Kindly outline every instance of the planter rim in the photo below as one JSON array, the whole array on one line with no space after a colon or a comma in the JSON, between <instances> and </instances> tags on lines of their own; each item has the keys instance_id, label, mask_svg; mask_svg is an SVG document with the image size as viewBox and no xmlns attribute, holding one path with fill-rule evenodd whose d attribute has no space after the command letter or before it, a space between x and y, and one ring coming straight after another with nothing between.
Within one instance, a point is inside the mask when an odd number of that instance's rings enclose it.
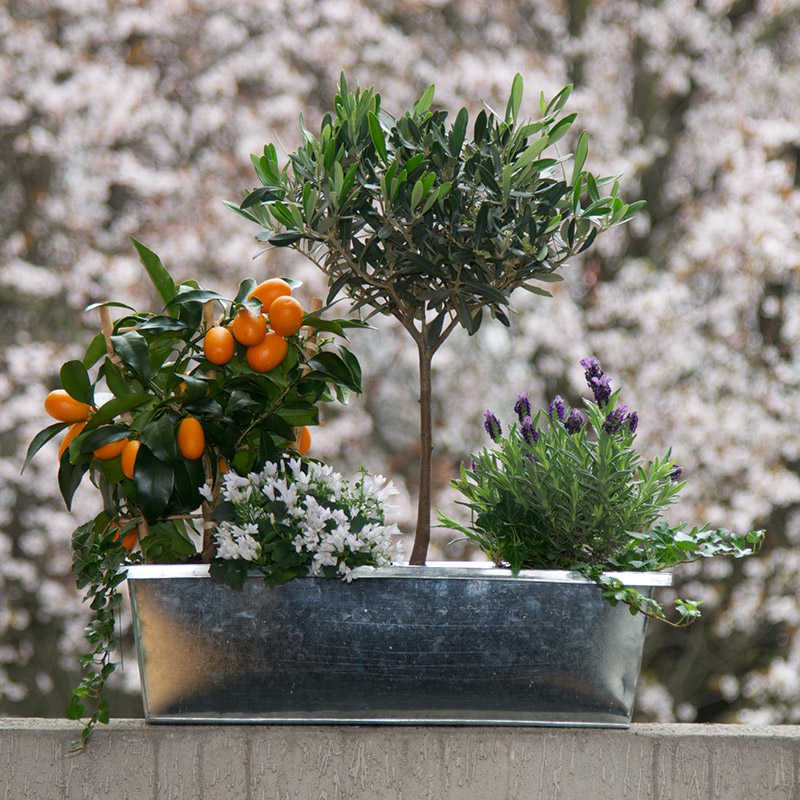
<instances>
[{"instance_id":1,"label":"planter rim","mask_svg":"<svg viewBox=\"0 0 800 800\"><path fill-rule=\"evenodd\" d=\"M490 562L452 562L431 562L423 566L396 564L378 568L368 566L355 568L351 574L353 579L395 578L480 580L508 580L550 583L594 584L578 572L563 570L520 570L515 577L509 569L497 568ZM129 579L138 580L192 578L209 578L209 566L204 564L133 565L121 568ZM657 587L672 586L672 573L662 572L608 572L607 575L618 579L630 586ZM253 576L262 575L257 569L248 573Z\"/></svg>"}]
</instances>

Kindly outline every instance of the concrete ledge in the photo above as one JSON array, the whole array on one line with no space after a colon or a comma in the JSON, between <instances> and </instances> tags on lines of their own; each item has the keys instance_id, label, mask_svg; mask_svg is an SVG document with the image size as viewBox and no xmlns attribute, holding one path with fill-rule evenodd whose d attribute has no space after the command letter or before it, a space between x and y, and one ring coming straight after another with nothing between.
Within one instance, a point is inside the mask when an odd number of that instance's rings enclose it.
<instances>
[{"instance_id":1,"label":"concrete ledge","mask_svg":"<svg viewBox=\"0 0 800 800\"><path fill-rule=\"evenodd\" d=\"M574 800L780 800L800 797L800 726L635 725L628 731L568 728L345 726L232 726L148 725L141 721L118 720L97 731L86 752L70 754L70 744L80 729L72 722L37 719L0 719L0 797L6 800L60 800L70 798L116 800L290 800L462 800Z\"/></svg>"}]
</instances>

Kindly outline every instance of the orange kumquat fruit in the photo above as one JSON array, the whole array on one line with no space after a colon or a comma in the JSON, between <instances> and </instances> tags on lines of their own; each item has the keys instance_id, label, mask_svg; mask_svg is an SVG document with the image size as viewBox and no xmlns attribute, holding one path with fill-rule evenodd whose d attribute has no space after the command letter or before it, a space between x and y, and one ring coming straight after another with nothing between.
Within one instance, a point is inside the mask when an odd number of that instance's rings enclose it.
<instances>
[{"instance_id":1,"label":"orange kumquat fruit","mask_svg":"<svg viewBox=\"0 0 800 800\"><path fill-rule=\"evenodd\" d=\"M266 318L261 314L254 314L246 308L241 308L233 319L232 328L233 335L237 341L246 346L251 346L259 344L265 337L267 330Z\"/></svg>"},{"instance_id":2,"label":"orange kumquat fruit","mask_svg":"<svg viewBox=\"0 0 800 800\"><path fill-rule=\"evenodd\" d=\"M135 463L141 443L139 440L131 440L126 442L120 456L122 472L126 478L133 479Z\"/></svg>"},{"instance_id":3,"label":"orange kumquat fruit","mask_svg":"<svg viewBox=\"0 0 800 800\"><path fill-rule=\"evenodd\" d=\"M101 460L110 460L120 455L128 441L127 437L122 439L106 443L93 451L94 458Z\"/></svg>"},{"instance_id":4,"label":"orange kumquat fruit","mask_svg":"<svg viewBox=\"0 0 800 800\"><path fill-rule=\"evenodd\" d=\"M74 423L68 428L59 448L58 457L60 463L62 456L76 436L82 431L86 424L85 420Z\"/></svg>"},{"instance_id":5,"label":"orange kumquat fruit","mask_svg":"<svg viewBox=\"0 0 800 800\"><path fill-rule=\"evenodd\" d=\"M271 278L261 283L252 290L249 297L256 297L262 302L262 312L268 313L273 301L278 297L291 295L292 291L291 286L285 281L279 278Z\"/></svg>"},{"instance_id":6,"label":"orange kumquat fruit","mask_svg":"<svg viewBox=\"0 0 800 800\"><path fill-rule=\"evenodd\" d=\"M201 424L196 418L190 417L184 417L180 422L177 433L177 443L182 456L188 460L197 460L202 456L205 448L205 435Z\"/></svg>"},{"instance_id":7,"label":"orange kumquat fruit","mask_svg":"<svg viewBox=\"0 0 800 800\"><path fill-rule=\"evenodd\" d=\"M284 337L294 335L301 328L303 317L303 310L301 305L294 297L282 296L276 299L271 305L268 313L270 326L274 331Z\"/></svg>"},{"instance_id":8,"label":"orange kumquat fruit","mask_svg":"<svg viewBox=\"0 0 800 800\"><path fill-rule=\"evenodd\" d=\"M256 372L267 372L278 366L284 359L288 352L288 344L282 336L274 332L270 332L264 337L263 341L247 349L246 358L248 365Z\"/></svg>"},{"instance_id":9,"label":"orange kumquat fruit","mask_svg":"<svg viewBox=\"0 0 800 800\"><path fill-rule=\"evenodd\" d=\"M235 348L234 336L227 328L220 326L214 326L209 329L205 335L203 342L203 349L206 359L213 364L218 365L225 365L232 359Z\"/></svg>"},{"instance_id":10,"label":"orange kumquat fruit","mask_svg":"<svg viewBox=\"0 0 800 800\"><path fill-rule=\"evenodd\" d=\"M58 389L50 392L45 399L44 406L46 411L49 415L57 420L64 422L77 422L86 420L89 416L92 409L88 404L80 402L71 397L64 389Z\"/></svg>"}]
</instances>

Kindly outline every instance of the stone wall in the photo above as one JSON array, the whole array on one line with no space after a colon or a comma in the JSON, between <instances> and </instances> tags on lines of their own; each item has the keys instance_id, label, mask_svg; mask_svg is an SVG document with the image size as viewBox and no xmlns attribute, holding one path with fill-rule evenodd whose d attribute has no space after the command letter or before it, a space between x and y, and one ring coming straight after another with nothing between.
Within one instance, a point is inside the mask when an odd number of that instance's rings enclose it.
<instances>
[{"instance_id":1,"label":"stone wall","mask_svg":"<svg viewBox=\"0 0 800 800\"><path fill-rule=\"evenodd\" d=\"M97 731L85 752L70 753L70 743L80 729L72 722L37 719L0 719L0 797L4 800L140 800L398 800L673 800L780 800L800 797L800 726L634 725L627 731L577 728L346 726L255 726L148 725L141 721L117 720Z\"/></svg>"}]
</instances>

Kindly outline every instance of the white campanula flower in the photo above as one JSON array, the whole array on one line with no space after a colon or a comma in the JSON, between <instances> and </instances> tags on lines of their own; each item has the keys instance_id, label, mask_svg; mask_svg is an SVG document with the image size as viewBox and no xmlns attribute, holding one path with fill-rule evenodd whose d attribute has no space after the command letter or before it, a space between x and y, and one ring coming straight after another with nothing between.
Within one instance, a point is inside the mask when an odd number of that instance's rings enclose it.
<instances>
[{"instance_id":1,"label":"white campanula flower","mask_svg":"<svg viewBox=\"0 0 800 800\"><path fill-rule=\"evenodd\" d=\"M261 546L255 538L258 534L258 527L253 524L246 524L240 527L224 521L216 530L215 537L217 544L217 557L225 559L239 559L247 561L257 562L261 553Z\"/></svg>"},{"instance_id":2,"label":"white campanula flower","mask_svg":"<svg viewBox=\"0 0 800 800\"><path fill-rule=\"evenodd\" d=\"M366 497L374 498L380 505L386 505L389 498L399 493L390 480L387 484L387 479L380 474L375 476L365 475L362 481L363 491Z\"/></svg>"},{"instance_id":3,"label":"white campanula flower","mask_svg":"<svg viewBox=\"0 0 800 800\"><path fill-rule=\"evenodd\" d=\"M271 570L298 569L296 556L287 561L286 550L280 547L280 541L286 542L293 553L303 557L305 568L313 575L338 575L352 581L352 569L361 565L381 566L390 563L391 537L400 533L395 525L385 525L385 500L396 492L383 476L370 477L365 471L352 489L346 480L329 466L296 458L266 464L261 471L244 477L229 472L224 479L223 496L234 505L236 521L219 523L216 533L219 558L247 560Z\"/></svg>"}]
</instances>

